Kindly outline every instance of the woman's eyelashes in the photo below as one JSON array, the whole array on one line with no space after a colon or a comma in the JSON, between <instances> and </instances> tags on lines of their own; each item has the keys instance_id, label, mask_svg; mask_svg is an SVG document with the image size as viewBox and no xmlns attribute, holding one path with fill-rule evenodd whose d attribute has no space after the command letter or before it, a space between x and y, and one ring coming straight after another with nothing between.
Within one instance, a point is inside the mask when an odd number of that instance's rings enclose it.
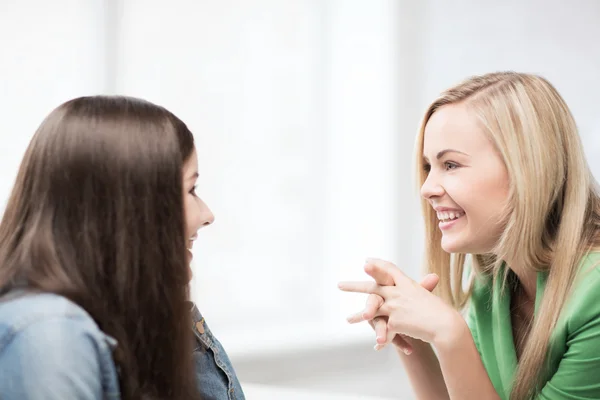
<instances>
[{"instance_id":1,"label":"woman's eyelashes","mask_svg":"<svg viewBox=\"0 0 600 400\"><path fill-rule=\"evenodd\" d=\"M444 169L447 171L453 170L459 168L459 164L456 163L451 161L445 161L444 164Z\"/></svg>"},{"instance_id":2,"label":"woman's eyelashes","mask_svg":"<svg viewBox=\"0 0 600 400\"><path fill-rule=\"evenodd\" d=\"M460 164L457 163L452 161L446 161L440 164L445 171L451 171L456 169L460 167ZM428 174L431 170L431 164L427 163L423 163L423 170Z\"/></svg>"},{"instance_id":3,"label":"woman's eyelashes","mask_svg":"<svg viewBox=\"0 0 600 400\"><path fill-rule=\"evenodd\" d=\"M190 191L189 189L189 193L194 196L197 196L196 192L197 188L197 185L194 185L191 189Z\"/></svg>"}]
</instances>

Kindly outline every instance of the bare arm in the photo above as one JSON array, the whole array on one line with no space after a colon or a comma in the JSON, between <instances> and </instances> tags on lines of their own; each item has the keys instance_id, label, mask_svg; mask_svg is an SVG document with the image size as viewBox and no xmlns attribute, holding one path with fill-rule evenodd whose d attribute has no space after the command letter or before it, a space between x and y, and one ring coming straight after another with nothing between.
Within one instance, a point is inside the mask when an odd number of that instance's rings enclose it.
<instances>
[{"instance_id":1,"label":"bare arm","mask_svg":"<svg viewBox=\"0 0 600 400\"><path fill-rule=\"evenodd\" d=\"M495 400L500 398L491 381L484 366L470 331L465 321L457 312L438 336L434 339L433 344L437 351L437 357L450 399L472 400Z\"/></svg>"},{"instance_id":2,"label":"bare arm","mask_svg":"<svg viewBox=\"0 0 600 400\"><path fill-rule=\"evenodd\" d=\"M395 346L404 365L417 399L422 400L455 399L465 400L500 399L491 382L484 367L468 327L463 319L459 316L455 321L454 326L447 331L447 335L440 336L435 344L438 355L436 355L431 345L422 341L413 339L411 343L413 350L412 354L406 355L400 348Z\"/></svg>"},{"instance_id":3,"label":"bare arm","mask_svg":"<svg viewBox=\"0 0 600 400\"><path fill-rule=\"evenodd\" d=\"M410 340L413 351L410 355L406 355L403 350L396 346L396 349L402 361L412 387L417 399L424 400L437 400L450 399L439 361L430 344L414 339Z\"/></svg>"}]
</instances>

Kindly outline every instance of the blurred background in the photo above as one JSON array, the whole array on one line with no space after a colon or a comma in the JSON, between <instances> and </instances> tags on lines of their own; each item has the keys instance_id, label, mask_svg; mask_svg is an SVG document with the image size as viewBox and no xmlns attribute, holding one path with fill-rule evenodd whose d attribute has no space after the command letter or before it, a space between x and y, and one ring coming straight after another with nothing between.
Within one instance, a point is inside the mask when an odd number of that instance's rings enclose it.
<instances>
[{"instance_id":1,"label":"blurred background","mask_svg":"<svg viewBox=\"0 0 600 400\"><path fill-rule=\"evenodd\" d=\"M327 0L0 0L0 202L3 210L26 146L43 117L59 104L76 96L98 94L120 94L141 97L166 107L183 119L195 134L200 164L199 194L215 212L216 224L201 232L195 247L193 295L211 328L228 351L249 398L413 398L398 358L391 349L373 352L374 336L368 325L348 326L344 317L363 308L364 296L340 293L335 286L339 280L362 279L364 258L372 256L391 260L415 279L420 275L422 228L413 177L413 141L424 109L440 91L470 75L501 70L539 73L549 79L565 98L577 119L593 171L600 175L600 118L598 96L600 89L600 2L591 0L555 1Z\"/></svg>"}]
</instances>

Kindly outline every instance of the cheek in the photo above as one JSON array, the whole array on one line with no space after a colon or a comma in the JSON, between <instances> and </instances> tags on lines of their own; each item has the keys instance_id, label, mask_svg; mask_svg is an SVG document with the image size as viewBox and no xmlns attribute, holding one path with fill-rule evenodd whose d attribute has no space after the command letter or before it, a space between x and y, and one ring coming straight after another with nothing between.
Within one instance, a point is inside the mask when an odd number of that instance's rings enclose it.
<instances>
[{"instance_id":1,"label":"cheek","mask_svg":"<svg viewBox=\"0 0 600 400\"><path fill-rule=\"evenodd\" d=\"M454 204L464 210L468 216L469 222L478 224L482 223L495 221L502 215L509 193L509 187L508 180L504 171L495 169L494 174L490 173L483 173L474 169L466 173L448 178L444 184L446 192Z\"/></svg>"},{"instance_id":2,"label":"cheek","mask_svg":"<svg viewBox=\"0 0 600 400\"><path fill-rule=\"evenodd\" d=\"M191 196L187 197L185 203L185 218L187 230L191 232L196 231L207 221L207 213L210 213L206 206L199 198Z\"/></svg>"},{"instance_id":3,"label":"cheek","mask_svg":"<svg viewBox=\"0 0 600 400\"><path fill-rule=\"evenodd\" d=\"M503 175L494 177L490 176L489 178L480 180L471 189L465 200L464 208L467 214L471 229L483 238L492 238L497 239L500 235L503 229L502 222L505 216L505 206L508 199L509 191L508 182Z\"/></svg>"},{"instance_id":4,"label":"cheek","mask_svg":"<svg viewBox=\"0 0 600 400\"><path fill-rule=\"evenodd\" d=\"M493 165L488 165L461 171L462 173L449 177L444 184L446 190L449 195L458 206L468 211L468 207L473 211L477 210L478 214L482 212L492 212L505 204L509 193L509 180L505 169L502 164L498 165L494 161Z\"/></svg>"},{"instance_id":5,"label":"cheek","mask_svg":"<svg viewBox=\"0 0 600 400\"><path fill-rule=\"evenodd\" d=\"M193 225L193 220L194 222L196 212L195 210L196 206L193 200L189 198L192 197L188 195L185 199L184 206L184 212L186 225L188 229Z\"/></svg>"}]
</instances>

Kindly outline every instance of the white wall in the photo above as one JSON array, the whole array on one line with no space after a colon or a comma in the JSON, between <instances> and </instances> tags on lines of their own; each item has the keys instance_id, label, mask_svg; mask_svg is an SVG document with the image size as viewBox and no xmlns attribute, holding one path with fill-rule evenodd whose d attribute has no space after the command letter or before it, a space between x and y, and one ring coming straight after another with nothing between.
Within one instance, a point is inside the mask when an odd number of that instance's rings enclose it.
<instances>
[{"instance_id":1,"label":"white wall","mask_svg":"<svg viewBox=\"0 0 600 400\"><path fill-rule=\"evenodd\" d=\"M266 326L293 342L318 334L325 338L345 326L344 317L363 301L337 292L336 281L360 275L364 258L371 255L393 258L410 250L405 240L400 240L397 208L400 183L408 183L406 171L412 148L412 135L397 136L402 120L397 112L400 63L397 9L396 2L322 1L231 0L219 3L178 0L165 7L163 1L121 1L117 27L115 91L160 101L187 121L197 136L201 175L199 192L214 209L217 224L202 233L195 259L194 295L214 328L224 333L225 340L245 346L239 337L249 337L249 330L261 336ZM405 124L404 129L412 132L412 125Z\"/></svg>"},{"instance_id":2,"label":"white wall","mask_svg":"<svg viewBox=\"0 0 600 400\"><path fill-rule=\"evenodd\" d=\"M595 96L600 90L600 48L595 42L600 36L600 3L592 1L493 1L323 0L198 0L78 0L5 0L0 3L0 109L0 201L5 204L19 161L35 128L52 108L74 96L99 93L118 93L144 97L168 107L189 124L197 139L201 174L199 192L216 212L216 224L201 233L195 256L193 293L211 326L230 352L244 381L368 395L410 397L405 378L392 352L371 353L372 335L367 326L346 326L345 315L361 307L363 298L337 292L337 280L361 278L363 258L374 255L390 259L417 278L422 245L420 221L412 179L412 143L423 109L439 91L470 74L506 69L541 73L554 83L570 105L579 123L594 172L600 177L600 122ZM296 373L281 375L282 363Z\"/></svg>"},{"instance_id":3,"label":"white wall","mask_svg":"<svg viewBox=\"0 0 600 400\"><path fill-rule=\"evenodd\" d=\"M322 209L324 153L325 139L322 122L323 94L323 71L319 43L321 25L318 2L302 1L287 3L272 0L215 2L177 0L165 7L164 1L124 1L118 56L116 91L157 100L169 107L188 123L196 135L200 167L199 193L213 209L217 222L200 235L194 262L195 269L194 294L212 325L222 331L238 331L240 324L252 330L257 320L285 324L310 318L322 301L320 290L306 297L306 289L323 267Z\"/></svg>"},{"instance_id":4,"label":"white wall","mask_svg":"<svg viewBox=\"0 0 600 400\"><path fill-rule=\"evenodd\" d=\"M4 205L12 186L21 158L30 139L43 117L59 104L75 96L102 91L104 86L104 42L102 20L102 0L82 2L75 0L57 0L53 2L34 0L2 0L0 4L0 107L2 111L0 119L0 211L4 211Z\"/></svg>"},{"instance_id":5,"label":"white wall","mask_svg":"<svg viewBox=\"0 0 600 400\"><path fill-rule=\"evenodd\" d=\"M422 88L423 95L430 98L444 88L470 74L484 73L488 71L509 69L542 74L554 84L565 99L574 114L584 140L590 161L596 175L600 178L600 117L597 94L600 87L600 47L597 42L600 37L600 2L581 0L567 3L559 0L544 1L540 0L526 1L511 0L502 2L482 1L469 1L447 2L437 0L428 2L424 33L425 69L427 78Z\"/></svg>"}]
</instances>

